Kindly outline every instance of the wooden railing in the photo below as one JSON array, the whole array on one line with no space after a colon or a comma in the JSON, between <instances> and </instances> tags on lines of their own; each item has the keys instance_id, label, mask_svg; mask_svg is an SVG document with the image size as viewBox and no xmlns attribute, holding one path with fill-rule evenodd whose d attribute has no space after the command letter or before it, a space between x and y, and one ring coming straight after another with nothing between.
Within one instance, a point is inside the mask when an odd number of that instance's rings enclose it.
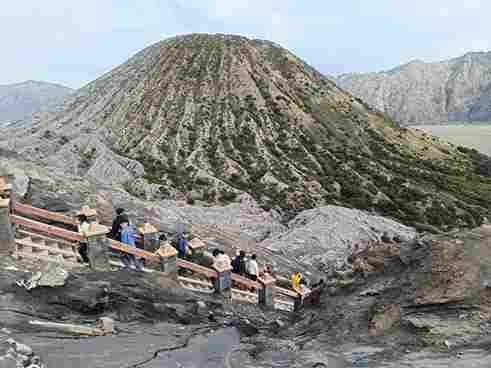
<instances>
[{"instance_id":1,"label":"wooden railing","mask_svg":"<svg viewBox=\"0 0 491 368\"><path fill-rule=\"evenodd\" d=\"M33 220L29 219L16 215L11 215L10 217L12 224L23 226L27 228L60 238L65 239L71 241L81 241L85 238L81 234L60 228L55 226L49 225Z\"/></svg>"},{"instance_id":2,"label":"wooden railing","mask_svg":"<svg viewBox=\"0 0 491 368\"><path fill-rule=\"evenodd\" d=\"M41 219L46 220L72 225L78 225L78 220L69 216L60 213L48 211L43 209L38 208L28 205L17 202L14 208L14 213L20 214L26 216L34 216Z\"/></svg>"},{"instance_id":3,"label":"wooden railing","mask_svg":"<svg viewBox=\"0 0 491 368\"><path fill-rule=\"evenodd\" d=\"M214 270L182 259L178 259L177 262L178 267L190 270L199 274L205 275L209 278L216 278L218 273Z\"/></svg>"},{"instance_id":4,"label":"wooden railing","mask_svg":"<svg viewBox=\"0 0 491 368\"><path fill-rule=\"evenodd\" d=\"M234 273L231 274L232 281L248 289L261 289L262 285L258 282L249 279Z\"/></svg>"}]
</instances>

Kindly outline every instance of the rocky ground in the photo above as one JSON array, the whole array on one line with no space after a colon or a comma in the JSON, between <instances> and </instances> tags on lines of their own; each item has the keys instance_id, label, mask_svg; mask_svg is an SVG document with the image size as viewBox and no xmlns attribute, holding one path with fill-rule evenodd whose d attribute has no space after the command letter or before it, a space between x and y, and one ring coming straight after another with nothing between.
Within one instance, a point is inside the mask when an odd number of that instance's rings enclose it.
<instances>
[{"instance_id":1,"label":"rocky ground","mask_svg":"<svg viewBox=\"0 0 491 368\"><path fill-rule=\"evenodd\" d=\"M91 273L84 270L72 271L64 286L55 288L45 287L28 291L16 285L15 281L26 278L33 269L31 265L20 264L8 259L2 259L0 277L0 350L7 358L0 362L14 367L13 359L28 361L31 366L72 367L297 367L488 367L491 361L491 291L489 287L491 271L491 228L487 226L473 230L430 236L406 242L377 242L351 256L344 265L333 268L327 276L328 287L319 306L308 306L299 314L261 310L253 305L227 304L220 300L182 290L171 280L124 272ZM30 320L56 321L90 325L101 316L114 318L116 325L116 335L86 338L57 334L29 325Z\"/></svg>"},{"instance_id":2,"label":"rocky ground","mask_svg":"<svg viewBox=\"0 0 491 368\"><path fill-rule=\"evenodd\" d=\"M0 260L0 367L16 367L18 363L33 367L142 367L322 367L350 366L367 367L487 367L491 361L490 350L491 293L489 287L491 268L491 230L486 226L469 231L459 230L450 233L415 237L415 231L396 222L364 212L331 206L305 211L287 223L279 211L263 211L251 197L244 196L228 206L214 207L198 202L192 205L176 201L147 202L130 196L123 190L61 173L55 169L29 163L8 155L1 161L1 169L16 173L15 187L20 198L37 206L71 214L85 204L98 208L102 222L111 221L115 206L127 207L134 222L150 221L163 229L172 230L176 223L215 225L239 235L240 244L251 245L262 259L275 264L282 273L298 268L312 280L323 277L328 284L320 307L307 307L299 314L265 311L250 305L225 304L221 300L183 291L173 281L126 273L89 273L85 270L72 271L64 286L55 288L43 287L28 291L16 285L16 281L29 277L36 269L35 265L20 264L10 259ZM91 325L102 315L116 320L117 334L108 336L85 338L57 334L29 325L30 320L53 321Z\"/></svg>"}]
</instances>

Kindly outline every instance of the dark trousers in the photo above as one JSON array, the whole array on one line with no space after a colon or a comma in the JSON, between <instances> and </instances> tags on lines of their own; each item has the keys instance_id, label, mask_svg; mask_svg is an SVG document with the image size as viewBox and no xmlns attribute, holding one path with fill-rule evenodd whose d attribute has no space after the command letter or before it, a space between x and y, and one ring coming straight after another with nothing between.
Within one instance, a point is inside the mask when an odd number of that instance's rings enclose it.
<instances>
[{"instance_id":1,"label":"dark trousers","mask_svg":"<svg viewBox=\"0 0 491 368\"><path fill-rule=\"evenodd\" d=\"M129 269L133 266L138 270L143 270L143 266L139 259L134 255L133 254L123 253L121 256L121 260L124 266L124 268Z\"/></svg>"},{"instance_id":2,"label":"dark trousers","mask_svg":"<svg viewBox=\"0 0 491 368\"><path fill-rule=\"evenodd\" d=\"M89 263L88 252L88 244L85 242L81 242L79 246L78 250L83 262L85 263Z\"/></svg>"}]
</instances>

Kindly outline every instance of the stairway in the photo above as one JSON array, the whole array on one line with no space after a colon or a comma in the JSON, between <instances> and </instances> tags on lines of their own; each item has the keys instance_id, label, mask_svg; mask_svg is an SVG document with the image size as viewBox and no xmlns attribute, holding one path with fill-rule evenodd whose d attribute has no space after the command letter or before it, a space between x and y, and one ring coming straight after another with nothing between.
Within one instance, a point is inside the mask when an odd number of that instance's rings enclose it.
<instances>
[{"instance_id":1,"label":"stairway","mask_svg":"<svg viewBox=\"0 0 491 368\"><path fill-rule=\"evenodd\" d=\"M35 261L52 262L60 263L67 268L73 268L83 266L78 262L79 258L78 249L78 244L33 232L17 228L15 242L15 249L14 256L18 259L26 259Z\"/></svg>"}]
</instances>

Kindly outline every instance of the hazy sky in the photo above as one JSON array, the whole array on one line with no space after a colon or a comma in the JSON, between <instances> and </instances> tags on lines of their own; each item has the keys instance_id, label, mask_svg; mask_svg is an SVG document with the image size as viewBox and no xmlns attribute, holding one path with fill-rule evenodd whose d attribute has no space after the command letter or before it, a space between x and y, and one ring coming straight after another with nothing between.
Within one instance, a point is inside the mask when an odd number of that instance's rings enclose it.
<instances>
[{"instance_id":1,"label":"hazy sky","mask_svg":"<svg viewBox=\"0 0 491 368\"><path fill-rule=\"evenodd\" d=\"M291 50L324 73L331 74L356 71L360 72L387 69L414 59L433 61L458 56L469 51L487 51L491 49L491 23L488 18L491 13L491 0L346 0L342 1L322 0L70 0L13 0L2 2L0 14L1 53L0 62L0 85L32 79L57 82L73 87L79 87L119 64L144 47L172 35L196 32L231 33L272 40Z\"/></svg>"}]
</instances>

